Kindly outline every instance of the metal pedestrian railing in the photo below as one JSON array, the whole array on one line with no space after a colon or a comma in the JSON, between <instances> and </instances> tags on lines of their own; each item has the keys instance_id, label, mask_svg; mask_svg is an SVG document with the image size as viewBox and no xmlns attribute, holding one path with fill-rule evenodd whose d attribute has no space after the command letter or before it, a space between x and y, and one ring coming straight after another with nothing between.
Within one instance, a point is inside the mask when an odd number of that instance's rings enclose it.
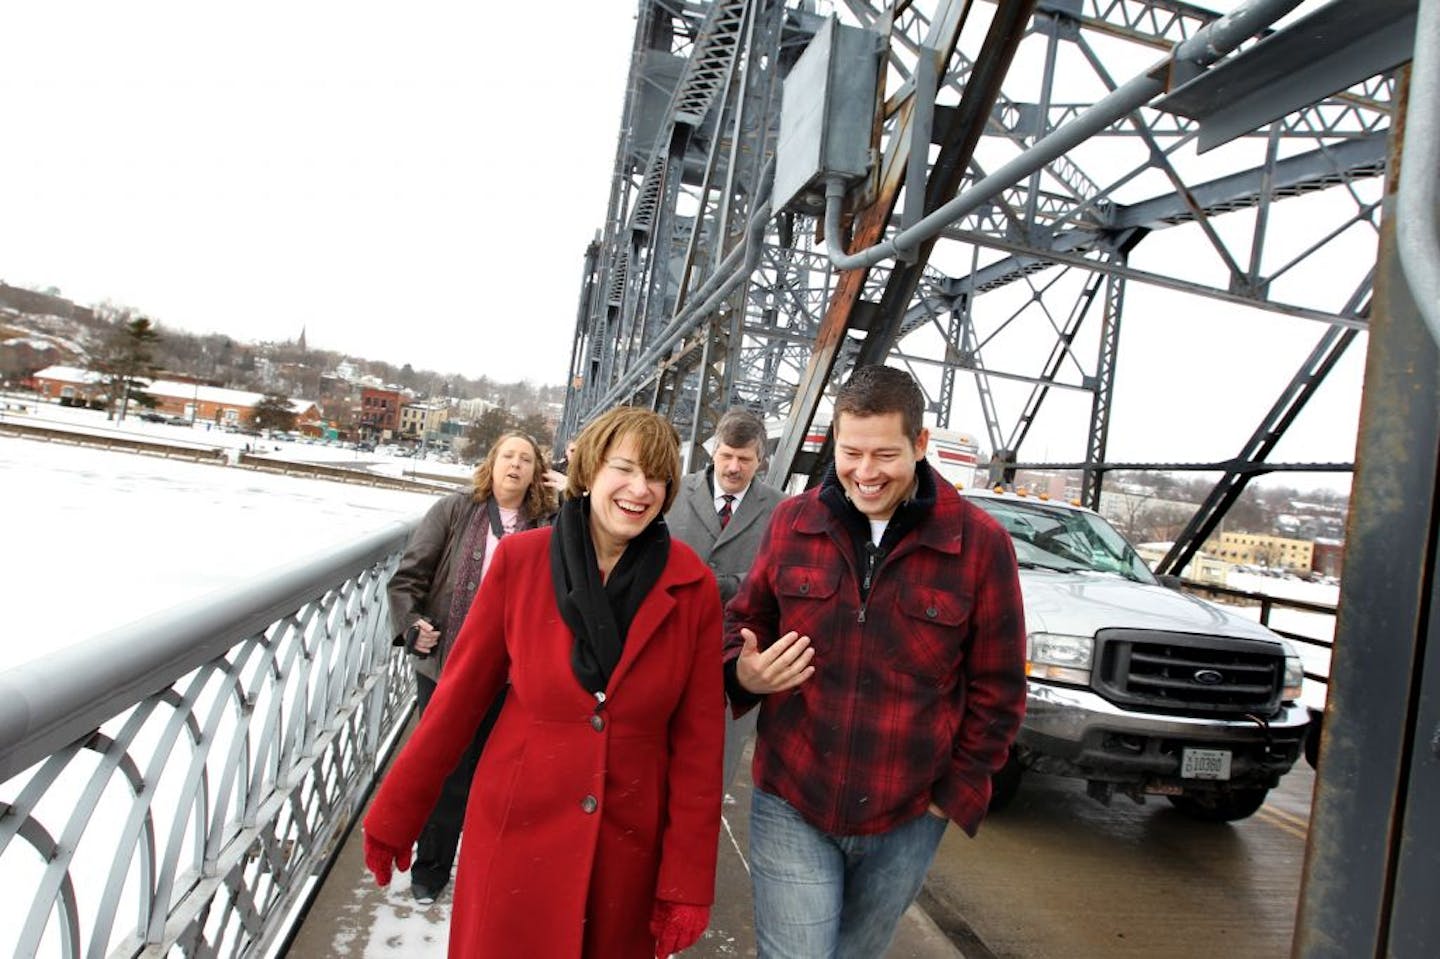
<instances>
[{"instance_id":1,"label":"metal pedestrian railing","mask_svg":"<svg viewBox=\"0 0 1440 959\"><path fill-rule=\"evenodd\" d=\"M77 957L150 956L259 956L280 942L364 805L382 756L403 726L413 701L413 678L390 638L385 587L415 523L396 524L330 554L291 566L240 590L171 610L0 673L0 874L7 882L0 906L0 955ZM63 612L13 640L43 643L64 621Z\"/></svg>"}]
</instances>

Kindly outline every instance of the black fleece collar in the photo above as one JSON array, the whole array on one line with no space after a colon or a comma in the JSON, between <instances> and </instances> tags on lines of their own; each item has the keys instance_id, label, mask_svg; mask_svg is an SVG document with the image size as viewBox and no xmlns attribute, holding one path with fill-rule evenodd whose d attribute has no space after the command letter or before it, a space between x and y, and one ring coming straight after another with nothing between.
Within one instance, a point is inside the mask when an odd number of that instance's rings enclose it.
<instances>
[{"instance_id":1,"label":"black fleece collar","mask_svg":"<svg viewBox=\"0 0 1440 959\"><path fill-rule=\"evenodd\" d=\"M936 489L933 472L923 460L917 464L915 494L898 504L888 523L879 545L882 550L889 552L910 531L917 527L933 509L936 501ZM819 498L850 533L861 551L871 540L870 520L850 500L838 478L838 474L833 462L828 469L822 482Z\"/></svg>"}]
</instances>

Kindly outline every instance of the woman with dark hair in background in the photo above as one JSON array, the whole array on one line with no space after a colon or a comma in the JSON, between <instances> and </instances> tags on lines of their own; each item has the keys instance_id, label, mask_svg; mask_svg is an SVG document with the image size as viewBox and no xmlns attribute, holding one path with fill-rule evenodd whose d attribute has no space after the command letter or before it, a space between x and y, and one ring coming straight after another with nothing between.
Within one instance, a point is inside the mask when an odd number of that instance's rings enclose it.
<instances>
[{"instance_id":1,"label":"woman with dark hair in background","mask_svg":"<svg viewBox=\"0 0 1440 959\"><path fill-rule=\"evenodd\" d=\"M687 546L670 538L662 515L676 494L680 468L678 435L662 417L624 406L603 415L581 431L569 469L567 497L552 527L511 537L502 542L427 713L383 781L364 823L366 863L382 886L410 861L410 849L443 778L482 720L486 704L509 678L510 694L477 769L458 868L448 955L452 958L509 956L602 959L668 955L693 945L708 923L718 842L724 704L719 660L721 612L714 576Z\"/></svg>"},{"instance_id":2,"label":"woman with dark hair in background","mask_svg":"<svg viewBox=\"0 0 1440 959\"><path fill-rule=\"evenodd\" d=\"M416 676L418 711L424 715L456 637L500 540L510 533L543 524L554 511L554 495L544 482L544 465L539 445L524 433L509 431L498 438L474 473L473 489L450 494L437 502L428 512L413 535L388 588L392 626L398 641L405 641ZM417 901L430 904L449 882L475 764L505 697L502 688L440 793L422 833L412 876L412 894Z\"/></svg>"}]
</instances>

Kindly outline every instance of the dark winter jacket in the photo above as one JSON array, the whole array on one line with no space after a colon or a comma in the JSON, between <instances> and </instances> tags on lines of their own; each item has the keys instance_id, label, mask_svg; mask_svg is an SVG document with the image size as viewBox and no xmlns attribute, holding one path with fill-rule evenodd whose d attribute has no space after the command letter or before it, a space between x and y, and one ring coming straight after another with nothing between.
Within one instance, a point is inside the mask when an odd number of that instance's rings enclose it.
<instances>
[{"instance_id":1,"label":"dark winter jacket","mask_svg":"<svg viewBox=\"0 0 1440 959\"><path fill-rule=\"evenodd\" d=\"M392 635L398 644L406 630L419 619L424 618L443 633L441 643L429 657L409 657L417 672L437 682L461 623L454 624L454 629L447 629L457 574L464 564L460 553L468 526L476 517L485 522L488 500L474 502L474 490L467 489L444 497L430 508L412 536L398 568L388 586ZM478 541L482 555L477 558L482 566L487 539L481 536ZM538 525L522 518L520 529Z\"/></svg>"}]
</instances>

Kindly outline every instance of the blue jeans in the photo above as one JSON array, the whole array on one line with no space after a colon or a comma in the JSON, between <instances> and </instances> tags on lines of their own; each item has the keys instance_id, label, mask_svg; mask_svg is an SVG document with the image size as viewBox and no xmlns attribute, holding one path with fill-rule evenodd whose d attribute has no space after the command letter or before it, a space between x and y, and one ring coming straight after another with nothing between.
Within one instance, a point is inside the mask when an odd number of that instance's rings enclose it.
<instances>
[{"instance_id":1,"label":"blue jeans","mask_svg":"<svg viewBox=\"0 0 1440 959\"><path fill-rule=\"evenodd\" d=\"M813 828L790 804L757 788L753 793L750 826L750 852L755 905L755 925L759 959L879 959L887 949L901 916L918 894L948 822L928 813L879 835L837 836Z\"/></svg>"}]
</instances>

